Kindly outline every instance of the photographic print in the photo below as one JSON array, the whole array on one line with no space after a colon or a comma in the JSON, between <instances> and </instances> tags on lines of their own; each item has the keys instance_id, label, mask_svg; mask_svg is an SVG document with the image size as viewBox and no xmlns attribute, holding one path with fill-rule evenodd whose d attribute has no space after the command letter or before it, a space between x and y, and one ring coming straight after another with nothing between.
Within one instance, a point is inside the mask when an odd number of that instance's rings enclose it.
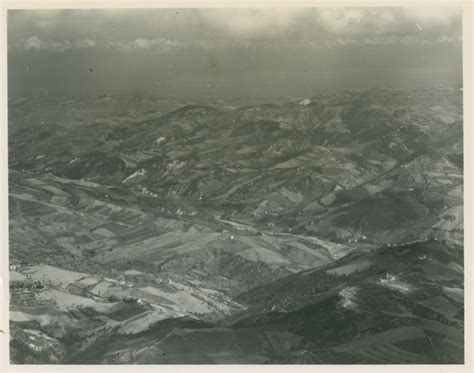
<instances>
[{"instance_id":1,"label":"photographic print","mask_svg":"<svg viewBox=\"0 0 474 373\"><path fill-rule=\"evenodd\" d=\"M462 7L428 5L424 7L318 7L98 9L9 9L7 15L8 65L9 352L10 364L464 364L463 97Z\"/></svg>"}]
</instances>

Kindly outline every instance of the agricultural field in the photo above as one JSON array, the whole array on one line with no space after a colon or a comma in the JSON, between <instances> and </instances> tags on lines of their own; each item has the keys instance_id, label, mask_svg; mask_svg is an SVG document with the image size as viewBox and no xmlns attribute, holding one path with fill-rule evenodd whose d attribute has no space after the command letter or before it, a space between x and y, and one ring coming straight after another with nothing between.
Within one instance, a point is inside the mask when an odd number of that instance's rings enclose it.
<instances>
[{"instance_id":1,"label":"agricultural field","mask_svg":"<svg viewBox=\"0 0 474 373\"><path fill-rule=\"evenodd\" d=\"M219 103L194 104L146 100L139 116L117 97L58 100L43 98L9 101L10 345L12 362L19 364L194 364L215 363L404 364L463 363L464 357L463 157L462 92L457 89L435 88L422 90L368 90L336 93L270 104L233 107ZM97 120L84 120L86 112Z\"/></svg>"}]
</instances>

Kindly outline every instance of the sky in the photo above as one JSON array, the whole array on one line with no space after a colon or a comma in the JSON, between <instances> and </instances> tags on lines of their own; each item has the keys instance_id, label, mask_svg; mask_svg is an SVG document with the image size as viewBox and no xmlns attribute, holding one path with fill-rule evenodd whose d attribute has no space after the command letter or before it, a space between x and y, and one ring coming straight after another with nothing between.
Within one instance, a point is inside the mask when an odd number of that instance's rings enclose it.
<instances>
[{"instance_id":1,"label":"sky","mask_svg":"<svg viewBox=\"0 0 474 373\"><path fill-rule=\"evenodd\" d=\"M420 88L439 84L453 85L462 83L462 13L459 7L384 8L261 8L215 9L13 10L8 11L8 60L10 97L44 94L57 95L78 95L127 94L194 99L205 97L224 98L268 98L280 96L302 96L343 89L364 89L373 87Z\"/></svg>"}]
</instances>

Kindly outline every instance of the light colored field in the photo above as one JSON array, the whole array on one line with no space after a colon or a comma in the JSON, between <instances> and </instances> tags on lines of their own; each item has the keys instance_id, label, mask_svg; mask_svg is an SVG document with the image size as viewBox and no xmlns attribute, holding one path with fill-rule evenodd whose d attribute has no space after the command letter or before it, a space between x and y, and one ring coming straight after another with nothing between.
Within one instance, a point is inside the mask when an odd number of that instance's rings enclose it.
<instances>
[{"instance_id":1,"label":"light colored field","mask_svg":"<svg viewBox=\"0 0 474 373\"><path fill-rule=\"evenodd\" d=\"M285 258L277 252L261 247L257 248L253 248L242 251L237 254L247 260L255 262L261 262L275 264L290 264L290 261Z\"/></svg>"},{"instance_id":2,"label":"light colored field","mask_svg":"<svg viewBox=\"0 0 474 373\"><path fill-rule=\"evenodd\" d=\"M133 276L144 275L144 273L136 270L128 270L124 272L124 276L125 275Z\"/></svg>"},{"instance_id":3,"label":"light colored field","mask_svg":"<svg viewBox=\"0 0 474 373\"><path fill-rule=\"evenodd\" d=\"M380 279L377 283L377 284L387 288L402 292L403 293L408 293L412 291L413 291L413 286L397 279L395 279L387 281L384 279Z\"/></svg>"},{"instance_id":4,"label":"light colored field","mask_svg":"<svg viewBox=\"0 0 474 373\"><path fill-rule=\"evenodd\" d=\"M39 186L44 185L44 182L38 179L34 178L27 178L23 180L33 186Z\"/></svg>"},{"instance_id":5,"label":"light colored field","mask_svg":"<svg viewBox=\"0 0 474 373\"><path fill-rule=\"evenodd\" d=\"M97 284L100 280L101 279L95 276L89 276L91 277L86 277L78 281L77 282L81 284L88 285L92 285Z\"/></svg>"},{"instance_id":6,"label":"light colored field","mask_svg":"<svg viewBox=\"0 0 474 373\"><path fill-rule=\"evenodd\" d=\"M30 314L20 311L10 311L10 321L17 322L36 321L42 326L48 325L53 323L57 318L53 316L45 314L39 315L34 315Z\"/></svg>"},{"instance_id":7,"label":"light colored field","mask_svg":"<svg viewBox=\"0 0 474 373\"><path fill-rule=\"evenodd\" d=\"M261 238L268 248L276 248L284 246L291 246L292 248L300 250L317 258L325 257L329 263L331 261L330 254L326 247L322 245L322 241L313 239L312 237L307 237L303 236L286 234L281 233L279 234L263 234ZM308 264L306 260L305 260L304 264Z\"/></svg>"},{"instance_id":8,"label":"light colored field","mask_svg":"<svg viewBox=\"0 0 474 373\"><path fill-rule=\"evenodd\" d=\"M79 180L73 179L69 179L61 177L55 176L51 176L50 178L55 181L66 184L73 184L89 188L94 188L92 189L98 188L102 188L105 186L89 181Z\"/></svg>"},{"instance_id":9,"label":"light colored field","mask_svg":"<svg viewBox=\"0 0 474 373\"><path fill-rule=\"evenodd\" d=\"M56 290L48 290L38 295L38 300L46 300L54 302L60 309L65 311L80 308L90 307L99 312L106 313L112 312L118 308L119 308L121 303L103 303L97 302L91 298L87 298L63 292Z\"/></svg>"},{"instance_id":10,"label":"light colored field","mask_svg":"<svg viewBox=\"0 0 474 373\"><path fill-rule=\"evenodd\" d=\"M92 294L98 295L98 296L102 297L110 295L110 289L113 285L113 284L107 281L101 281L101 282L97 284L94 288L90 290Z\"/></svg>"},{"instance_id":11,"label":"light colored field","mask_svg":"<svg viewBox=\"0 0 474 373\"><path fill-rule=\"evenodd\" d=\"M206 302L214 311L222 313L230 313L232 309L243 308L240 304L235 302L230 298L218 291L210 289L204 288L194 288L189 286L182 283L178 283L172 280L169 280L169 284L183 292L190 293Z\"/></svg>"},{"instance_id":12,"label":"light colored field","mask_svg":"<svg viewBox=\"0 0 474 373\"><path fill-rule=\"evenodd\" d=\"M148 329L151 325L159 321L170 318L178 318L186 315L175 310L167 308L162 306L152 305L153 309L154 310L145 312L122 322L122 325L118 331L119 334L135 334L143 331Z\"/></svg>"},{"instance_id":13,"label":"light colored field","mask_svg":"<svg viewBox=\"0 0 474 373\"><path fill-rule=\"evenodd\" d=\"M43 281L51 284L55 286L59 286L65 288L71 283L75 282L83 278L91 276L89 274L69 271L47 265L41 264L42 265L33 266L25 269L24 273L30 278L35 281Z\"/></svg>"},{"instance_id":14,"label":"light colored field","mask_svg":"<svg viewBox=\"0 0 474 373\"><path fill-rule=\"evenodd\" d=\"M327 251L331 259L336 260L341 258L351 252L354 248L346 245L329 241L323 240L319 238L315 237L299 235L295 235L286 233L278 233L278 237L291 237L294 239L298 239L302 242L308 242L307 246L312 245L323 248Z\"/></svg>"},{"instance_id":15,"label":"light colored field","mask_svg":"<svg viewBox=\"0 0 474 373\"><path fill-rule=\"evenodd\" d=\"M236 253L248 260L256 262L260 261L270 264L276 264L293 271L319 267L325 264L331 263L333 260L329 251L317 241L302 236L287 234L269 234L265 233L258 237L250 236L239 236L235 240L243 243L249 248Z\"/></svg>"},{"instance_id":16,"label":"light colored field","mask_svg":"<svg viewBox=\"0 0 474 373\"><path fill-rule=\"evenodd\" d=\"M159 296L164 298L178 305L180 309L187 313L191 313L204 314L209 313L213 310L211 308L207 303L184 291L178 290L174 293L171 293L158 288L154 287L147 286L147 287L140 288L141 291L149 293L153 295Z\"/></svg>"},{"instance_id":17,"label":"light colored field","mask_svg":"<svg viewBox=\"0 0 474 373\"><path fill-rule=\"evenodd\" d=\"M285 188L284 187L281 191L282 195L289 199L291 202L296 203L302 202L304 199L304 197L302 193L300 192L292 192Z\"/></svg>"},{"instance_id":18,"label":"light colored field","mask_svg":"<svg viewBox=\"0 0 474 373\"><path fill-rule=\"evenodd\" d=\"M115 234L109 230L105 228L101 227L97 229L92 232L101 236L110 238L115 236Z\"/></svg>"},{"instance_id":19,"label":"light colored field","mask_svg":"<svg viewBox=\"0 0 474 373\"><path fill-rule=\"evenodd\" d=\"M200 249L217 239L221 239L221 233L198 233L176 232L169 232L161 235L152 237L142 241L134 242L128 245L123 246L110 252L105 253L101 256L101 260L108 262L123 259L129 260L139 258L142 260L162 260L164 254L183 254L191 251Z\"/></svg>"},{"instance_id":20,"label":"light colored field","mask_svg":"<svg viewBox=\"0 0 474 373\"><path fill-rule=\"evenodd\" d=\"M69 195L65 192L54 186L50 185L45 185L40 187L39 189L41 189L47 192L57 196L67 196Z\"/></svg>"},{"instance_id":21,"label":"light colored field","mask_svg":"<svg viewBox=\"0 0 474 373\"><path fill-rule=\"evenodd\" d=\"M10 320L16 322L23 322L27 321L34 320L34 316L20 311L10 311Z\"/></svg>"},{"instance_id":22,"label":"light colored field","mask_svg":"<svg viewBox=\"0 0 474 373\"><path fill-rule=\"evenodd\" d=\"M304 160L296 158L294 158L287 161L285 161L274 166L273 169L286 169L297 168L304 165L306 163Z\"/></svg>"},{"instance_id":23,"label":"light colored field","mask_svg":"<svg viewBox=\"0 0 474 373\"><path fill-rule=\"evenodd\" d=\"M459 303L464 303L464 290L459 288L449 287L443 286L442 289L445 295L449 297L455 301Z\"/></svg>"},{"instance_id":24,"label":"light colored field","mask_svg":"<svg viewBox=\"0 0 474 373\"><path fill-rule=\"evenodd\" d=\"M344 275L348 275L354 272L359 272L364 270L367 269L373 265L369 261L363 260L362 261L342 266L326 271L327 273L331 274Z\"/></svg>"},{"instance_id":25,"label":"light colored field","mask_svg":"<svg viewBox=\"0 0 474 373\"><path fill-rule=\"evenodd\" d=\"M44 338L51 341L57 341L57 339L53 338L42 332L38 330L30 329L24 329L23 328L24 332L40 337Z\"/></svg>"},{"instance_id":26,"label":"light colored field","mask_svg":"<svg viewBox=\"0 0 474 373\"><path fill-rule=\"evenodd\" d=\"M10 271L9 274L9 281L12 282L19 282L27 280L27 277L24 275L18 272L14 271Z\"/></svg>"}]
</instances>

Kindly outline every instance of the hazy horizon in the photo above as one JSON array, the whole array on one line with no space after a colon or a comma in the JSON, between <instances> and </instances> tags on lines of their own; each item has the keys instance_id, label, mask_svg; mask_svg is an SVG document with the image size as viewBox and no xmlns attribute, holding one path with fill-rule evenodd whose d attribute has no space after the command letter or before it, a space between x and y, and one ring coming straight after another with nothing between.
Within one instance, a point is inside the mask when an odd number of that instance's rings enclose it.
<instances>
[{"instance_id":1,"label":"hazy horizon","mask_svg":"<svg viewBox=\"0 0 474 373\"><path fill-rule=\"evenodd\" d=\"M76 10L10 10L8 14L8 66L10 98L44 95L59 96L137 95L166 98L179 97L198 101L204 98L239 100L248 98L263 100L281 96L301 97L347 89L388 88L427 88L439 85L458 86L462 84L462 22L460 9L455 7L440 8L346 8L230 9Z\"/></svg>"}]
</instances>

